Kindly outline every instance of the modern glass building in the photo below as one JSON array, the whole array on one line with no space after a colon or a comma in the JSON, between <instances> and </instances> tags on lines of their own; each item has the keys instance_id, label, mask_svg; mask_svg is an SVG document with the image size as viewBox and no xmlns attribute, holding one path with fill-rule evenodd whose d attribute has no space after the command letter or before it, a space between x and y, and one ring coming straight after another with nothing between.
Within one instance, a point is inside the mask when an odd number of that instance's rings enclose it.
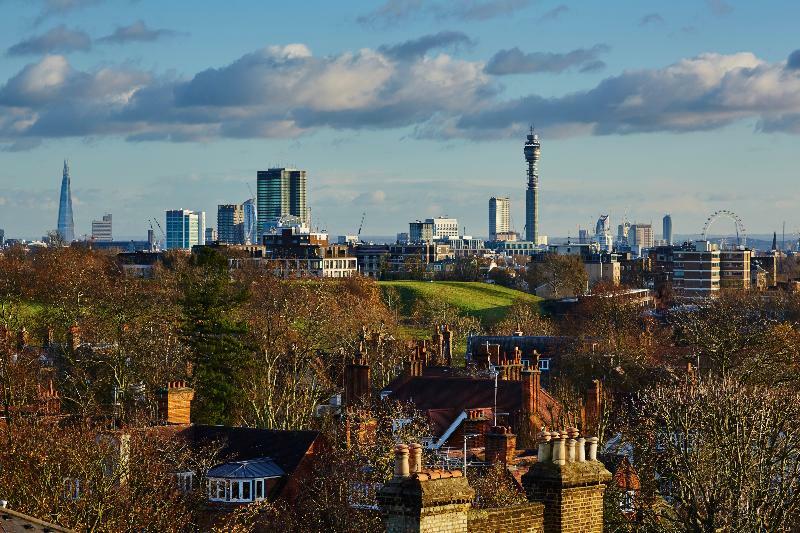
<instances>
[{"instance_id":1,"label":"modern glass building","mask_svg":"<svg viewBox=\"0 0 800 533\"><path fill-rule=\"evenodd\" d=\"M217 219L217 238L220 243L233 244L244 244L244 213L243 206L239 204L223 204L218 206Z\"/></svg>"},{"instance_id":2,"label":"modern glass building","mask_svg":"<svg viewBox=\"0 0 800 533\"><path fill-rule=\"evenodd\" d=\"M305 226L310 222L307 201L307 171L289 168L272 168L265 171L257 171L257 230L259 236L270 222L285 216L294 216Z\"/></svg>"},{"instance_id":3,"label":"modern glass building","mask_svg":"<svg viewBox=\"0 0 800 533\"><path fill-rule=\"evenodd\" d=\"M166 249L191 249L192 246L205 244L205 212L196 212L183 209L166 211Z\"/></svg>"},{"instance_id":4,"label":"modern glass building","mask_svg":"<svg viewBox=\"0 0 800 533\"><path fill-rule=\"evenodd\" d=\"M242 204L243 212L243 221L244 243L248 245L252 244L256 244L258 240L257 235L257 221L256 200L251 198L246 201Z\"/></svg>"},{"instance_id":5,"label":"modern glass building","mask_svg":"<svg viewBox=\"0 0 800 533\"><path fill-rule=\"evenodd\" d=\"M94 241L105 242L109 242L113 241L112 220L112 214L105 214L101 220L92 220L92 238Z\"/></svg>"},{"instance_id":6,"label":"modern glass building","mask_svg":"<svg viewBox=\"0 0 800 533\"><path fill-rule=\"evenodd\" d=\"M64 163L61 187L57 228L57 230L62 240L66 243L71 243L74 239L74 225L71 192L71 180L67 161L65 159Z\"/></svg>"},{"instance_id":7,"label":"modern glass building","mask_svg":"<svg viewBox=\"0 0 800 533\"><path fill-rule=\"evenodd\" d=\"M668 246L673 244L672 221L670 214L666 214L663 218L663 227L662 238Z\"/></svg>"}]
</instances>

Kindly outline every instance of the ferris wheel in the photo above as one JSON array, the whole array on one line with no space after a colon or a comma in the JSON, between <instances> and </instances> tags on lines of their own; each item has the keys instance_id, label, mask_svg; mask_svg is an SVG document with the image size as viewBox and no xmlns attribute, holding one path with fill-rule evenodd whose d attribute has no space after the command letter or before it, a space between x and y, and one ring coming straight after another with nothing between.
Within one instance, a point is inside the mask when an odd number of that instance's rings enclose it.
<instances>
[{"instance_id":1,"label":"ferris wheel","mask_svg":"<svg viewBox=\"0 0 800 533\"><path fill-rule=\"evenodd\" d=\"M716 211L710 215L704 225L702 232L702 239L707 241L708 230L714 222L721 218L726 218L734 221L736 232L737 246L746 246L746 230L740 217L735 213L729 210L724 209Z\"/></svg>"}]
</instances>

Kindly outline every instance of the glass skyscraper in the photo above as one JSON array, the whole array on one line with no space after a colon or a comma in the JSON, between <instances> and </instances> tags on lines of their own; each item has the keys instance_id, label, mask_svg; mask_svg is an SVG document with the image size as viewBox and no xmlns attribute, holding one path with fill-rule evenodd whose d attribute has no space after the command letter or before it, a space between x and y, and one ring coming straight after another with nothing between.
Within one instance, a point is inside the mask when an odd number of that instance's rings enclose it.
<instances>
[{"instance_id":1,"label":"glass skyscraper","mask_svg":"<svg viewBox=\"0 0 800 533\"><path fill-rule=\"evenodd\" d=\"M257 227L259 236L270 223L287 216L295 217L304 225L310 223L307 204L306 187L307 178L306 171L288 168L272 168L265 171L257 171Z\"/></svg>"},{"instance_id":2,"label":"glass skyscraper","mask_svg":"<svg viewBox=\"0 0 800 533\"><path fill-rule=\"evenodd\" d=\"M166 249L191 249L192 246L205 244L205 212L195 212L183 209L166 211Z\"/></svg>"},{"instance_id":3,"label":"glass skyscraper","mask_svg":"<svg viewBox=\"0 0 800 533\"><path fill-rule=\"evenodd\" d=\"M74 225L72 204L71 191L71 182L68 164L65 159L64 163L61 187L58 217L57 227L57 231L61 238L66 243L71 243L74 239Z\"/></svg>"},{"instance_id":4,"label":"glass skyscraper","mask_svg":"<svg viewBox=\"0 0 800 533\"><path fill-rule=\"evenodd\" d=\"M218 205L217 220L217 238L220 243L235 244L244 244L244 213L243 206L239 204L222 204Z\"/></svg>"},{"instance_id":5,"label":"glass skyscraper","mask_svg":"<svg viewBox=\"0 0 800 533\"><path fill-rule=\"evenodd\" d=\"M244 231L244 244L250 245L251 244L257 244L258 239L257 234L257 221L256 200L251 198L246 201L242 204L244 215L243 225Z\"/></svg>"}]
</instances>

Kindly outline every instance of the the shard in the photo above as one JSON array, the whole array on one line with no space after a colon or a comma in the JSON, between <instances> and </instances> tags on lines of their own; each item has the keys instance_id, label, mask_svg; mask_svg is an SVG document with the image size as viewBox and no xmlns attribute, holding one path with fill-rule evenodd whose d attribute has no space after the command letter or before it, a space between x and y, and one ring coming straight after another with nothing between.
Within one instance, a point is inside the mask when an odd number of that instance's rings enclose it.
<instances>
[{"instance_id":1,"label":"the shard","mask_svg":"<svg viewBox=\"0 0 800 533\"><path fill-rule=\"evenodd\" d=\"M64 243L71 243L74 239L74 226L72 204L70 178L69 169L66 159L64 163L60 197L58 218L57 231Z\"/></svg>"}]
</instances>

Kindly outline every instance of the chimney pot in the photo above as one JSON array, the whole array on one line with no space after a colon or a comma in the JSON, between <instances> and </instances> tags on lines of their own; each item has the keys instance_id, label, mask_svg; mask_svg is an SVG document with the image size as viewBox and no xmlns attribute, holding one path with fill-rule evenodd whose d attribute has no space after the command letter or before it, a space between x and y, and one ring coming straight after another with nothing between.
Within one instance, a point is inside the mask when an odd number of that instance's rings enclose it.
<instances>
[{"instance_id":1,"label":"chimney pot","mask_svg":"<svg viewBox=\"0 0 800 533\"><path fill-rule=\"evenodd\" d=\"M580 437L577 441L577 455L576 462L585 462L586 458L586 440L584 437Z\"/></svg>"},{"instance_id":2,"label":"chimney pot","mask_svg":"<svg viewBox=\"0 0 800 533\"><path fill-rule=\"evenodd\" d=\"M588 461L597 461L597 455L598 441L599 441L598 437L591 437L587 439L589 446L589 454Z\"/></svg>"},{"instance_id":3,"label":"chimney pot","mask_svg":"<svg viewBox=\"0 0 800 533\"><path fill-rule=\"evenodd\" d=\"M400 444L395 447L395 459L394 478L399 479L408 478L410 474L409 469L409 447L404 444Z\"/></svg>"},{"instance_id":4,"label":"chimney pot","mask_svg":"<svg viewBox=\"0 0 800 533\"><path fill-rule=\"evenodd\" d=\"M410 450L410 473L418 473L422 471L422 446L418 443L413 443L409 446Z\"/></svg>"},{"instance_id":5,"label":"chimney pot","mask_svg":"<svg viewBox=\"0 0 800 533\"><path fill-rule=\"evenodd\" d=\"M556 431L554 437L552 451L552 463L562 465L566 462L565 435L560 432Z\"/></svg>"}]
</instances>

